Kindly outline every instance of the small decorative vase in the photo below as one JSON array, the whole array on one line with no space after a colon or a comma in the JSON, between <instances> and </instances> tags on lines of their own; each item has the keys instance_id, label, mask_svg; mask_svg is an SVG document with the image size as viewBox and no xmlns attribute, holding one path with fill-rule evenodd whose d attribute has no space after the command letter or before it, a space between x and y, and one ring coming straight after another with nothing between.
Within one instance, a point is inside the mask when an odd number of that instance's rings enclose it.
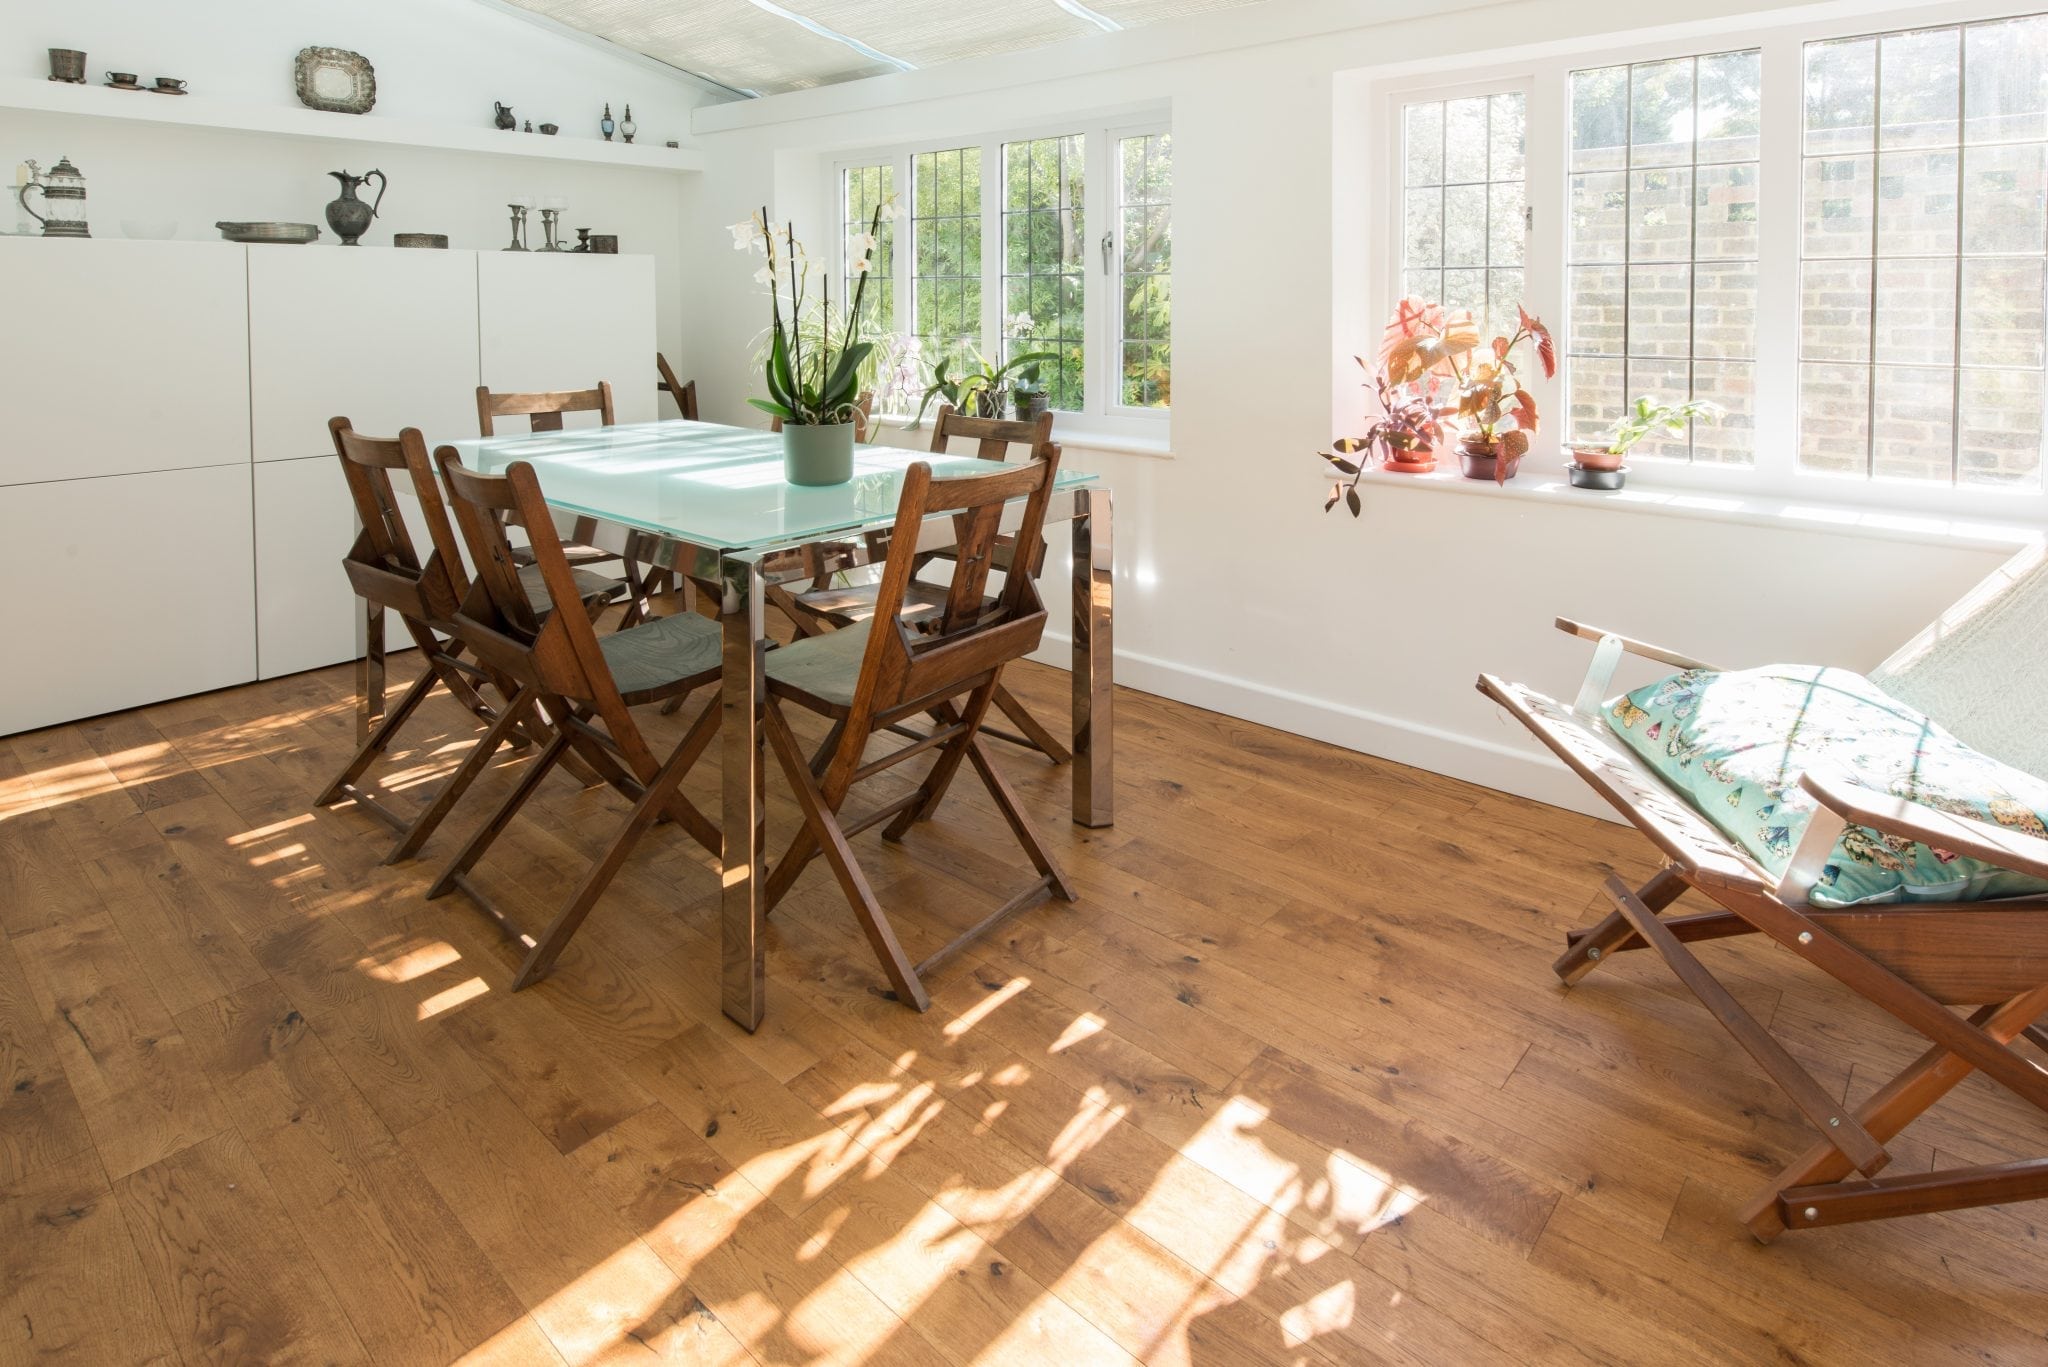
<instances>
[{"instance_id":1,"label":"small decorative vase","mask_svg":"<svg viewBox=\"0 0 2048 1367\"><path fill-rule=\"evenodd\" d=\"M1502 483L1515 477L1521 460L1521 455L1504 456L1499 442L1487 442L1474 436L1460 440L1459 451L1461 471L1465 478Z\"/></svg>"},{"instance_id":2,"label":"small decorative vase","mask_svg":"<svg viewBox=\"0 0 2048 1367\"><path fill-rule=\"evenodd\" d=\"M827 486L847 483L852 477L855 427L851 422L825 425L785 424L782 429L786 478L790 483L802 486Z\"/></svg>"},{"instance_id":3,"label":"small decorative vase","mask_svg":"<svg viewBox=\"0 0 2048 1367\"><path fill-rule=\"evenodd\" d=\"M616 125L607 102L604 107L604 113L600 123L603 139L607 142L611 142Z\"/></svg>"},{"instance_id":4,"label":"small decorative vase","mask_svg":"<svg viewBox=\"0 0 2048 1367\"><path fill-rule=\"evenodd\" d=\"M518 124L511 107L499 102L494 101L494 122L496 127L501 130L508 131L513 130Z\"/></svg>"},{"instance_id":5,"label":"small decorative vase","mask_svg":"<svg viewBox=\"0 0 2048 1367\"><path fill-rule=\"evenodd\" d=\"M633 118L630 103L625 105L624 116L618 126L618 130L625 143L629 144L633 143L637 130L637 125Z\"/></svg>"}]
</instances>

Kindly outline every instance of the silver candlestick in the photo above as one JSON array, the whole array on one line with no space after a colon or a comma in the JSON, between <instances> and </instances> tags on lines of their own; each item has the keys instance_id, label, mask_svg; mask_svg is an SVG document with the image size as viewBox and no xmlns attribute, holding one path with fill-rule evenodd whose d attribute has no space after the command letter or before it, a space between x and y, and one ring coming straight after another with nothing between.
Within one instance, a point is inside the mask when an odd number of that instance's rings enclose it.
<instances>
[{"instance_id":1,"label":"silver candlestick","mask_svg":"<svg viewBox=\"0 0 2048 1367\"><path fill-rule=\"evenodd\" d=\"M544 234L544 247L538 250L549 252L558 252L566 249L558 241L558 226L562 209L542 208L540 212Z\"/></svg>"},{"instance_id":2,"label":"silver candlestick","mask_svg":"<svg viewBox=\"0 0 2048 1367\"><path fill-rule=\"evenodd\" d=\"M525 245L527 206L515 203L508 205L511 215L511 243L504 251L526 251L530 249Z\"/></svg>"}]
</instances>

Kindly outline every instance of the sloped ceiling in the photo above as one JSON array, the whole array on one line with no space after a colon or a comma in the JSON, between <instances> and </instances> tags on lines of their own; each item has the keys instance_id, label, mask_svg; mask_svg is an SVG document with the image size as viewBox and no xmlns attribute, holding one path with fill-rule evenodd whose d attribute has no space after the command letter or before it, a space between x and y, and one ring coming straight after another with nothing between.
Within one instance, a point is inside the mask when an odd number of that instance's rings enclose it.
<instances>
[{"instance_id":1,"label":"sloped ceiling","mask_svg":"<svg viewBox=\"0 0 2048 1367\"><path fill-rule=\"evenodd\" d=\"M984 56L1026 51L1064 40L1258 3L1264 0L510 0L518 7L713 81L743 95L767 95Z\"/></svg>"}]
</instances>

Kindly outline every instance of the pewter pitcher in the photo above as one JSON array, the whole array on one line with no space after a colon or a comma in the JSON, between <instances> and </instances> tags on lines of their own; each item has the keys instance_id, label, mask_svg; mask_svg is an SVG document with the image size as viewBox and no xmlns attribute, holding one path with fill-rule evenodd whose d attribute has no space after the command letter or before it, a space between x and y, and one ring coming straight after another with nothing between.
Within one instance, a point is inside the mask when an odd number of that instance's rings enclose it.
<instances>
[{"instance_id":1,"label":"pewter pitcher","mask_svg":"<svg viewBox=\"0 0 2048 1367\"><path fill-rule=\"evenodd\" d=\"M388 183L382 171L374 169L360 176L354 176L344 170L327 173L339 180L342 187L340 196L326 206L326 220L345 246L358 244L358 240L370 227ZM354 192L374 177L380 182L375 201L365 205Z\"/></svg>"}]
</instances>

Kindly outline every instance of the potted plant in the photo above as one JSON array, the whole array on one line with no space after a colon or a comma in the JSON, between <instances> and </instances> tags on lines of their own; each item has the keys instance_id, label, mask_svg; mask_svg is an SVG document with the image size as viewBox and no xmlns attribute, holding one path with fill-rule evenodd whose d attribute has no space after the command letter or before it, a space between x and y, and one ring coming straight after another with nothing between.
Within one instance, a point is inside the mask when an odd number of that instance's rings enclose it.
<instances>
[{"instance_id":1,"label":"potted plant","mask_svg":"<svg viewBox=\"0 0 2048 1367\"><path fill-rule=\"evenodd\" d=\"M755 277L770 287L771 331L763 372L769 398L750 398L748 403L781 421L786 477L792 484L816 486L844 483L852 478L854 437L862 368L874 346L860 337L864 324L862 302L886 205L878 205L867 233L857 239L863 254L852 266L860 280L841 327L834 329L829 274L824 272L815 314L825 324L814 337L805 337L810 266L791 224L778 231L769 227L765 208L747 224L733 226L736 247L754 246L765 253L766 263ZM788 316L783 315L782 290L789 294ZM839 331L837 352L833 346L833 331Z\"/></svg>"},{"instance_id":2,"label":"potted plant","mask_svg":"<svg viewBox=\"0 0 2048 1367\"><path fill-rule=\"evenodd\" d=\"M1556 359L1551 335L1541 322L1519 307L1517 328L1509 335L1499 335L1483 350L1478 329L1469 311L1448 312L1441 306L1410 296L1401 300L1384 333L1380 360L1391 384L1413 384L1429 376L1441 376L1455 393L1456 402L1437 410L1460 431L1459 454L1464 476L1503 483L1513 477L1539 423L1534 394L1523 385L1512 353L1525 341L1532 344L1545 378L1555 375Z\"/></svg>"},{"instance_id":3,"label":"potted plant","mask_svg":"<svg viewBox=\"0 0 2048 1367\"><path fill-rule=\"evenodd\" d=\"M1331 451L1319 453L1343 478L1333 482L1325 512L1343 499L1355 517L1362 511L1357 486L1364 470L1377 458L1380 468L1392 473L1420 474L1432 472L1436 466L1434 450L1442 431L1435 403L1438 383L1433 375L1420 382L1392 385L1383 368L1375 370L1360 356L1357 362L1371 373L1381 412L1361 436L1336 439Z\"/></svg>"},{"instance_id":4,"label":"potted plant","mask_svg":"<svg viewBox=\"0 0 2048 1367\"><path fill-rule=\"evenodd\" d=\"M1014 416L1020 421L1035 422L1049 408L1049 392L1040 379L1040 368L1037 362L1019 369L1011 388L1011 399Z\"/></svg>"},{"instance_id":5,"label":"potted plant","mask_svg":"<svg viewBox=\"0 0 2048 1367\"><path fill-rule=\"evenodd\" d=\"M1609 490L1623 488L1627 467L1622 463L1630 449L1652 432L1660 429L1670 436L1682 436L1689 421L1717 421L1723 409L1708 400L1693 400L1675 405L1662 404L1648 395L1639 397L1602 442L1574 443L1569 448L1574 460L1566 472L1573 487Z\"/></svg>"},{"instance_id":6,"label":"potted plant","mask_svg":"<svg viewBox=\"0 0 2048 1367\"><path fill-rule=\"evenodd\" d=\"M970 344L968 350L970 359L963 361L958 374L950 373L957 357L942 358L932 369L932 382L925 390L911 428L919 426L926 411L934 398L942 397L957 410L986 418L1000 417L1008 388L1006 383L1013 372L1024 373L1027 369L1035 385L1039 365L1058 358L1051 352L1027 352L1018 354L999 366Z\"/></svg>"}]
</instances>

